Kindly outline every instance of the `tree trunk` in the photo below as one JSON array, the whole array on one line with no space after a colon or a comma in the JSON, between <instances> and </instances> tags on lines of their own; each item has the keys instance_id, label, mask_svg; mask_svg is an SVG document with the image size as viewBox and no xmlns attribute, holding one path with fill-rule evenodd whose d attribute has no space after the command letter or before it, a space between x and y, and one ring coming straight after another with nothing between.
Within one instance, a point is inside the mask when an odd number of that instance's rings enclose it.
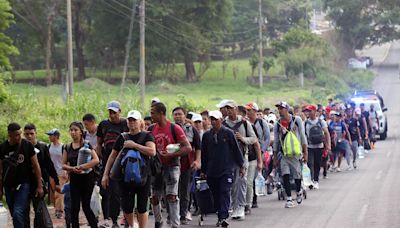
<instances>
[{"instance_id":1,"label":"tree trunk","mask_svg":"<svg viewBox=\"0 0 400 228\"><path fill-rule=\"evenodd\" d=\"M84 36L83 32L81 28L80 15L82 7L82 2L79 0L78 1L74 1L75 5L74 9L75 11L75 23L74 27L75 37L75 42L77 58L78 76L78 80L83 80L86 78L85 69L85 61L83 51L83 36Z\"/></svg>"},{"instance_id":2,"label":"tree trunk","mask_svg":"<svg viewBox=\"0 0 400 228\"><path fill-rule=\"evenodd\" d=\"M188 53L186 53L184 57L185 68L186 72L186 78L188 82L193 82L197 80L196 72L193 59L191 55Z\"/></svg>"}]
</instances>

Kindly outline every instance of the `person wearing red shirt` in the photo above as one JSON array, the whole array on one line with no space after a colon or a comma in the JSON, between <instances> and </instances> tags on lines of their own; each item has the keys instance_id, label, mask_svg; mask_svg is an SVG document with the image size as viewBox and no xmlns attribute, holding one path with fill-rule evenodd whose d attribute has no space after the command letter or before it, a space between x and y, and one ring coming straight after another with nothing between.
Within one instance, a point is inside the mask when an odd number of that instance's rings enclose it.
<instances>
[{"instance_id":1,"label":"person wearing red shirt","mask_svg":"<svg viewBox=\"0 0 400 228\"><path fill-rule=\"evenodd\" d=\"M171 223L172 227L180 227L180 218L178 191L180 172L180 157L187 155L192 149L189 142L186 137L184 132L180 126L173 124L171 127L171 122L166 117L166 108L164 104L160 102L154 102L151 107L151 118L155 124L149 128L154 136L157 151L157 155L160 159L162 167L162 171L161 174L156 174L154 180L155 178L152 188L152 200L151 198L152 207L155 219L155 227L162 227L162 218L159 200L163 194L163 186L165 183L165 195L168 202L170 223ZM166 151L169 144L179 144L179 149L175 152L170 153Z\"/></svg>"}]
</instances>

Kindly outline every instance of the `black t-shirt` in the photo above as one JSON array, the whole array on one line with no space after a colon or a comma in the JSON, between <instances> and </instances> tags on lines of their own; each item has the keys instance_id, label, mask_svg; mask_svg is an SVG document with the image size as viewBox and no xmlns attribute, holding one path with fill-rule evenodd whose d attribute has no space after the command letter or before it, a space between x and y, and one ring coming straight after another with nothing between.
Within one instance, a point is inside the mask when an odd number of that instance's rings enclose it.
<instances>
[{"instance_id":1,"label":"black t-shirt","mask_svg":"<svg viewBox=\"0 0 400 228\"><path fill-rule=\"evenodd\" d=\"M31 162L31 158L36 155L33 145L28 141L22 138L20 148L16 157L14 154L18 147L18 144L14 145L9 144L8 140L4 142L4 143L0 145L0 159L3 163L3 179L4 181L4 176L6 172L7 165L5 165L5 159L12 156L16 158L17 164L17 168L12 170L14 170L17 172L12 175L15 179L13 182L14 186L6 186L9 187L14 187L20 184L25 183L29 183L31 179L33 172L32 164Z\"/></svg>"},{"instance_id":2,"label":"black t-shirt","mask_svg":"<svg viewBox=\"0 0 400 228\"><path fill-rule=\"evenodd\" d=\"M121 134L118 138L114 145L113 149L114 149L119 152L122 150L124 142L126 141L127 140L131 140L134 141L134 142L144 146L146 145L146 142L150 142L148 141L154 142L155 140L152 134L148 132L139 132L139 133L134 135L128 134L126 135L126 140L125 140L123 136ZM149 159L148 156L141 154L142 157L147 160Z\"/></svg>"},{"instance_id":3,"label":"black t-shirt","mask_svg":"<svg viewBox=\"0 0 400 228\"><path fill-rule=\"evenodd\" d=\"M103 164L105 164L106 163L114 145L114 144L121 133L130 131L128 130L126 119L121 119L121 121L117 124L112 123L108 120L103 120L99 125L97 129L97 137L99 137L103 139L103 147L104 149L102 153L103 159Z\"/></svg>"},{"instance_id":4,"label":"black t-shirt","mask_svg":"<svg viewBox=\"0 0 400 228\"><path fill-rule=\"evenodd\" d=\"M84 146L83 144L79 147L74 149L71 142L70 144L66 146L67 156L67 162L70 164L68 165L73 167L78 165L77 164L79 154L79 150ZM92 147L89 143L89 149L92 149Z\"/></svg>"},{"instance_id":5,"label":"black t-shirt","mask_svg":"<svg viewBox=\"0 0 400 228\"><path fill-rule=\"evenodd\" d=\"M365 135L366 129L364 127L364 118L363 116L358 119L359 123L359 127L361 136L364 137Z\"/></svg>"},{"instance_id":6,"label":"black t-shirt","mask_svg":"<svg viewBox=\"0 0 400 228\"><path fill-rule=\"evenodd\" d=\"M351 138L352 141L355 141L359 139L358 131L357 130L359 126L360 125L358 120L354 118L349 118L351 119L346 119L345 121L348 126L348 128Z\"/></svg>"}]
</instances>

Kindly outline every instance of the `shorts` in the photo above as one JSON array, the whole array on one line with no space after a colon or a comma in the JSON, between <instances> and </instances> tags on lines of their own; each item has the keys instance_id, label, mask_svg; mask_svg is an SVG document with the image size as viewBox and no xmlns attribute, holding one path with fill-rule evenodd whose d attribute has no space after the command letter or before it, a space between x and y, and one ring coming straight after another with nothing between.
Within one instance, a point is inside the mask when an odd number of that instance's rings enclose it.
<instances>
[{"instance_id":1,"label":"shorts","mask_svg":"<svg viewBox=\"0 0 400 228\"><path fill-rule=\"evenodd\" d=\"M163 165L161 175L155 176L154 178L154 182L152 188L152 192L154 196L162 196L164 191L162 187L165 186L165 195L171 195L178 196L179 181L180 175L180 167L178 166L167 166Z\"/></svg>"},{"instance_id":2,"label":"shorts","mask_svg":"<svg viewBox=\"0 0 400 228\"><path fill-rule=\"evenodd\" d=\"M302 178L301 173L302 172L301 167L300 158L298 157L290 158L283 156L281 160L280 161L280 166L281 174L282 176L290 174L288 175L290 175L294 178L292 179L300 179Z\"/></svg>"},{"instance_id":3,"label":"shorts","mask_svg":"<svg viewBox=\"0 0 400 228\"><path fill-rule=\"evenodd\" d=\"M138 187L130 185L125 184L124 182L120 182L121 204L122 209L124 213L129 214L133 213L135 206L135 197L137 201L136 207L139 214L142 214L147 212L147 208L150 191L150 177L147 182L144 186Z\"/></svg>"}]
</instances>

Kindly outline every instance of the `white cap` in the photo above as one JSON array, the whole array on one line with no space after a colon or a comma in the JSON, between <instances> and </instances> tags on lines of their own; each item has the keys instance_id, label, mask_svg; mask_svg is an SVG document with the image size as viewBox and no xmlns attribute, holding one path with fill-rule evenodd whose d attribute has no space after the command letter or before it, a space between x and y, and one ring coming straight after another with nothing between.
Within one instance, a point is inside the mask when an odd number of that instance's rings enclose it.
<instances>
[{"instance_id":1,"label":"white cap","mask_svg":"<svg viewBox=\"0 0 400 228\"><path fill-rule=\"evenodd\" d=\"M151 103L156 103L160 102L160 99L158 97L154 97L153 99L152 97Z\"/></svg>"},{"instance_id":2,"label":"white cap","mask_svg":"<svg viewBox=\"0 0 400 228\"><path fill-rule=\"evenodd\" d=\"M196 113L192 113L192 118L190 119L194 122L198 121L202 121L202 116L201 115Z\"/></svg>"},{"instance_id":3,"label":"white cap","mask_svg":"<svg viewBox=\"0 0 400 228\"><path fill-rule=\"evenodd\" d=\"M218 108L222 108L226 106L226 104L231 100L223 99L225 100L221 100L220 103L219 103L215 106Z\"/></svg>"},{"instance_id":4,"label":"white cap","mask_svg":"<svg viewBox=\"0 0 400 228\"><path fill-rule=\"evenodd\" d=\"M275 114L272 113L267 116L267 121L268 123L273 122L274 124L277 120L277 118Z\"/></svg>"},{"instance_id":5,"label":"white cap","mask_svg":"<svg viewBox=\"0 0 400 228\"><path fill-rule=\"evenodd\" d=\"M221 119L223 118L222 113L218 110L213 110L215 111L210 111L209 113L209 117L212 117L216 119Z\"/></svg>"},{"instance_id":6,"label":"white cap","mask_svg":"<svg viewBox=\"0 0 400 228\"><path fill-rule=\"evenodd\" d=\"M128 120L130 118L132 118L136 120L142 119L142 117L139 111L135 110L131 110L132 111L129 111L127 116Z\"/></svg>"}]
</instances>

